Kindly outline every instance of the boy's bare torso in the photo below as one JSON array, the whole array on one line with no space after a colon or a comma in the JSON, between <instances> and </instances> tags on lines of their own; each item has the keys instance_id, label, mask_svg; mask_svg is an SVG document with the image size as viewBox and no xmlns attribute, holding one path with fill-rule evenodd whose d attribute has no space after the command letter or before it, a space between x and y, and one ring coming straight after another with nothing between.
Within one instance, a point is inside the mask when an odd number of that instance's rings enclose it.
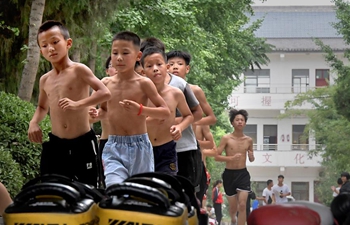
<instances>
[{"instance_id":1,"label":"boy's bare torso","mask_svg":"<svg viewBox=\"0 0 350 225\"><path fill-rule=\"evenodd\" d=\"M235 156L236 154L240 154L240 156L228 162L226 162L226 168L229 169L241 169L246 168L246 159L248 150L249 150L251 137L245 135L241 137L236 137L232 134L228 134L224 136L227 140L225 148L226 154L226 156Z\"/></svg>"},{"instance_id":2,"label":"boy's bare torso","mask_svg":"<svg viewBox=\"0 0 350 225\"><path fill-rule=\"evenodd\" d=\"M50 117L52 126L52 133L60 138L71 139L78 137L86 133L90 130L88 108L76 110L69 110L71 109L64 110L58 106L59 99L68 98L73 101L77 101L89 97L89 85L82 80L76 72L77 67L81 66L77 63L74 63L73 65L65 69L58 74L54 69L44 75L43 89L47 95L50 113Z\"/></svg>"},{"instance_id":3,"label":"boy's bare torso","mask_svg":"<svg viewBox=\"0 0 350 225\"><path fill-rule=\"evenodd\" d=\"M163 90L159 93L160 95L164 100L168 106L170 113L171 116L169 117L165 120L161 120L150 118L147 121L147 130L152 146L159 146L169 142L173 139L171 135L170 130L171 126L174 125L176 110L178 103L178 101L175 96L176 96L176 91L180 91L180 90L165 84L165 86ZM154 106L150 101L147 106L154 107Z\"/></svg>"},{"instance_id":4,"label":"boy's bare torso","mask_svg":"<svg viewBox=\"0 0 350 225\"><path fill-rule=\"evenodd\" d=\"M145 121L146 117L141 115L133 114L125 110L120 106L119 102L126 99L131 100L144 105L147 105L148 101L147 97L142 89L142 85L143 79L148 79L138 75L133 75L132 78L125 80L119 78L119 76L114 76L107 80L105 84L110 91L112 97L107 103L108 112L107 113L107 117L109 125L109 135L127 136L143 134L147 133L146 125Z\"/></svg>"}]
</instances>

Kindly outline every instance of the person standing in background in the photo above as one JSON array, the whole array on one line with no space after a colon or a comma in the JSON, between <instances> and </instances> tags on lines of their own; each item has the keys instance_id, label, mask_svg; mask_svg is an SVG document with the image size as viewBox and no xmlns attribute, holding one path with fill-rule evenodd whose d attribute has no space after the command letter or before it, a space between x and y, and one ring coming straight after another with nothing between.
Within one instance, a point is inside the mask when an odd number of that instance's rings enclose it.
<instances>
[{"instance_id":1,"label":"person standing in background","mask_svg":"<svg viewBox=\"0 0 350 225\"><path fill-rule=\"evenodd\" d=\"M218 225L220 225L222 217L222 208L223 198L221 190L222 184L222 180L217 180L214 184L212 192L212 198L215 212L217 223L218 221Z\"/></svg>"},{"instance_id":2,"label":"person standing in background","mask_svg":"<svg viewBox=\"0 0 350 225\"><path fill-rule=\"evenodd\" d=\"M278 184L274 185L272 189L273 202L277 203L276 204L288 202L287 196L291 195L290 189L289 189L288 185L284 184L283 185L284 177L283 175L279 175L278 178Z\"/></svg>"},{"instance_id":3,"label":"person standing in background","mask_svg":"<svg viewBox=\"0 0 350 225\"><path fill-rule=\"evenodd\" d=\"M333 197L335 197L339 194L341 186L342 186L343 182L341 178L338 178L337 182L338 186L339 187L331 186L331 188L333 192Z\"/></svg>"}]
</instances>

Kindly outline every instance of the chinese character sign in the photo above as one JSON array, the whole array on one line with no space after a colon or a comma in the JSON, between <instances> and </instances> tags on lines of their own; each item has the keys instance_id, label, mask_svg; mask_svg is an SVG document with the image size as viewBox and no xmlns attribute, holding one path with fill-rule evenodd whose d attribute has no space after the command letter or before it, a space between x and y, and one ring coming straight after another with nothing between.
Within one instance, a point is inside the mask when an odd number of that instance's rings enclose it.
<instances>
[{"instance_id":1,"label":"chinese character sign","mask_svg":"<svg viewBox=\"0 0 350 225\"><path fill-rule=\"evenodd\" d=\"M303 154L297 153L294 159L296 164L304 164L305 163L304 159L303 159L305 155Z\"/></svg>"},{"instance_id":2,"label":"chinese character sign","mask_svg":"<svg viewBox=\"0 0 350 225\"><path fill-rule=\"evenodd\" d=\"M263 96L261 102L263 107L264 106L271 106L271 96Z\"/></svg>"},{"instance_id":3,"label":"chinese character sign","mask_svg":"<svg viewBox=\"0 0 350 225\"><path fill-rule=\"evenodd\" d=\"M263 163L272 163L271 159L269 158L273 155L271 154L265 153L263 156L262 154L263 158Z\"/></svg>"},{"instance_id":4,"label":"chinese character sign","mask_svg":"<svg viewBox=\"0 0 350 225\"><path fill-rule=\"evenodd\" d=\"M232 107L234 107L238 106L238 102L239 96L231 96L230 101Z\"/></svg>"}]
</instances>

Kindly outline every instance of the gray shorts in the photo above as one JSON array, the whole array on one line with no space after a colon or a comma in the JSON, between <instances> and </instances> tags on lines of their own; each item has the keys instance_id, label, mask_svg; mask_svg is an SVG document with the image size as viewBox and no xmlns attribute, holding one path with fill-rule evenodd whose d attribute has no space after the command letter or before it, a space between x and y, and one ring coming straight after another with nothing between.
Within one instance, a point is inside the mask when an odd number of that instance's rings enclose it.
<instances>
[{"instance_id":1,"label":"gray shorts","mask_svg":"<svg viewBox=\"0 0 350 225\"><path fill-rule=\"evenodd\" d=\"M105 179L106 187L122 182L129 177L135 174L147 172L154 172L154 162L153 149L151 144L149 140L148 134L141 134L143 135L123 136L118 136L110 135L106 144L103 150L102 157L104 168Z\"/></svg>"}]
</instances>

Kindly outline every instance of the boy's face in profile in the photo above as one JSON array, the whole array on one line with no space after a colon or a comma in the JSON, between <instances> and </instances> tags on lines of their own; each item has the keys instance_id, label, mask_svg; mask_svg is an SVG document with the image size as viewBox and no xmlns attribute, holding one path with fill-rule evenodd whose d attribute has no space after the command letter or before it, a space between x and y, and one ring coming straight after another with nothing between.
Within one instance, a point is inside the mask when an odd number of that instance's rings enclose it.
<instances>
[{"instance_id":1,"label":"boy's face in profile","mask_svg":"<svg viewBox=\"0 0 350 225\"><path fill-rule=\"evenodd\" d=\"M157 84L160 83L164 83L165 78L167 74L168 65L166 63L163 57L160 53L154 53L156 54L149 55L144 58L144 67L143 69L146 76L151 79L153 83Z\"/></svg>"},{"instance_id":2,"label":"boy's face in profile","mask_svg":"<svg viewBox=\"0 0 350 225\"><path fill-rule=\"evenodd\" d=\"M245 127L246 123L244 116L240 114L238 114L238 116L237 114L232 122L232 125L235 129L240 130L241 130Z\"/></svg>"},{"instance_id":3,"label":"boy's face in profile","mask_svg":"<svg viewBox=\"0 0 350 225\"><path fill-rule=\"evenodd\" d=\"M139 60L142 54L139 50L132 42L133 41L119 40L114 40L112 44L111 59L111 63L118 73L128 71L134 71L135 62Z\"/></svg>"},{"instance_id":4,"label":"boy's face in profile","mask_svg":"<svg viewBox=\"0 0 350 225\"><path fill-rule=\"evenodd\" d=\"M189 71L190 70L190 66L188 65L186 65L186 63L184 59L179 57L175 57L168 60L168 62L169 67L168 71L173 74L182 78L185 79L185 77Z\"/></svg>"},{"instance_id":5,"label":"boy's face in profile","mask_svg":"<svg viewBox=\"0 0 350 225\"><path fill-rule=\"evenodd\" d=\"M53 27L45 31L40 33L38 36L38 44L39 42L40 51L44 58L50 62L53 63L60 61L62 58L66 56L68 51L72 45L72 39L67 39L66 41L61 33L61 31L58 26L53 26Z\"/></svg>"}]
</instances>

